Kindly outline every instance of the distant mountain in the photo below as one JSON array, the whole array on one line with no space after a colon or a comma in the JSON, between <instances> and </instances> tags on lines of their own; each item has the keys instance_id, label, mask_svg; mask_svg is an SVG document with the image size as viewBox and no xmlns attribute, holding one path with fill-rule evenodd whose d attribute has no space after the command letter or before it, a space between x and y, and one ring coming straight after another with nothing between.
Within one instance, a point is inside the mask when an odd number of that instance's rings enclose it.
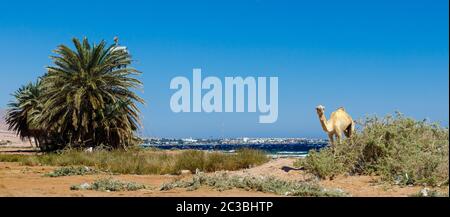
<instances>
[{"instance_id":1,"label":"distant mountain","mask_svg":"<svg viewBox=\"0 0 450 217\"><path fill-rule=\"evenodd\" d=\"M1 108L0 109L0 140L5 141L10 141L6 144L10 143L10 145L17 146L21 146L25 147L26 146L30 146L29 141L27 140L23 140L23 141L17 136L15 132L11 131L8 130L8 127L5 120L6 110Z\"/></svg>"},{"instance_id":2,"label":"distant mountain","mask_svg":"<svg viewBox=\"0 0 450 217\"><path fill-rule=\"evenodd\" d=\"M5 109L1 109L0 107L0 130L6 131L7 129L6 121L5 120L6 111Z\"/></svg>"}]
</instances>

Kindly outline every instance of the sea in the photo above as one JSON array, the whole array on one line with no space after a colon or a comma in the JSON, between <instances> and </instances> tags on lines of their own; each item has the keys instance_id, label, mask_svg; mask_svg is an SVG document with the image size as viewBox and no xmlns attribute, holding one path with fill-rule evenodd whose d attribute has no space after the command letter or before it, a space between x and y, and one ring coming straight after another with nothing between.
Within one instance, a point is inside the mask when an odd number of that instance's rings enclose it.
<instances>
[{"instance_id":1,"label":"sea","mask_svg":"<svg viewBox=\"0 0 450 217\"><path fill-rule=\"evenodd\" d=\"M304 143L282 144L195 144L191 145L187 144L179 145L159 145L145 144L141 146L148 147L153 147L166 150L182 150L189 149L209 151L217 151L225 153L235 153L236 150L244 148L257 149L261 150L267 153L270 157L274 158L293 157L301 158L307 156L308 152L312 150L318 150L328 145L326 142L320 142L316 143Z\"/></svg>"}]
</instances>

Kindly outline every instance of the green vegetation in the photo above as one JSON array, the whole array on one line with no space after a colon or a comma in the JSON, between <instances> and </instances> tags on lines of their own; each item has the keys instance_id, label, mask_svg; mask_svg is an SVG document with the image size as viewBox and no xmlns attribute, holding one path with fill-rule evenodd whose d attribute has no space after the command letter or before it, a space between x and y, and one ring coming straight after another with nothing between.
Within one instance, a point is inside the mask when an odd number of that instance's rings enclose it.
<instances>
[{"instance_id":1,"label":"green vegetation","mask_svg":"<svg viewBox=\"0 0 450 217\"><path fill-rule=\"evenodd\" d=\"M64 150L57 153L48 153L40 155L10 155L0 154L0 161L17 162L30 166L38 165L61 166L87 166L103 171L121 174L176 174L183 170L190 170L194 172L198 169L202 171L235 170L243 168L247 168L254 165L259 165L268 161L268 157L262 151L248 149L238 150L236 154L230 154L189 150L172 153L161 151L150 151L136 148L127 151L121 150L95 150L91 153L87 153L83 151L75 149Z\"/></svg>"},{"instance_id":2,"label":"green vegetation","mask_svg":"<svg viewBox=\"0 0 450 217\"><path fill-rule=\"evenodd\" d=\"M125 148L136 143L138 139L133 135L139 125L139 111L135 103L145 102L131 90L138 88L142 85L140 81L133 77L141 72L128 66L133 62L128 52L115 44L108 47L103 40L98 44L90 44L86 38L81 43L77 38L73 38L74 50L62 44L53 52L57 55L51 57L54 65L47 67L47 72L34 83L30 83L22 87L13 94L15 100L9 104L9 109L6 115L6 120L10 130L15 130L20 137L29 139L34 138L36 145L43 151L50 151L64 148L68 146L73 147L96 147L101 145L111 148Z\"/></svg>"},{"instance_id":3,"label":"green vegetation","mask_svg":"<svg viewBox=\"0 0 450 217\"><path fill-rule=\"evenodd\" d=\"M140 184L133 182L125 182L111 178L105 178L97 180L90 184L86 183L78 185L74 185L69 188L72 190L85 190L106 191L134 191L148 188L146 185Z\"/></svg>"},{"instance_id":4,"label":"green vegetation","mask_svg":"<svg viewBox=\"0 0 450 217\"><path fill-rule=\"evenodd\" d=\"M45 174L45 176L54 177L66 176L85 175L89 175L98 173L99 172L95 170L85 166L79 166L77 167L71 166L67 167L63 167L55 169L54 171L47 174Z\"/></svg>"},{"instance_id":5,"label":"green vegetation","mask_svg":"<svg viewBox=\"0 0 450 217\"><path fill-rule=\"evenodd\" d=\"M15 131L20 138L23 139L27 138L31 141L31 137L37 138L38 130L34 128L33 124L31 121L32 118L37 116L40 110L38 107L40 107L40 103L39 99L41 91L39 89L41 82L37 81L36 83L29 83L19 88L13 95L15 101L8 104L9 109L6 115L6 122L9 126L8 125L9 130ZM38 140L36 140L36 144L38 144Z\"/></svg>"},{"instance_id":6,"label":"green vegetation","mask_svg":"<svg viewBox=\"0 0 450 217\"><path fill-rule=\"evenodd\" d=\"M289 196L309 196L313 197L346 196L344 192L336 190L328 190L321 187L318 184L310 182L298 182L281 180L271 176L264 177L242 176L236 176L238 175L231 176L226 173L220 173L211 175L207 175L203 173L195 174L189 181L178 180L173 182L163 184L159 190L164 191L176 188L186 188L191 191L197 189L202 186L208 186L220 191L228 190L234 188L244 189L248 191L257 191Z\"/></svg>"},{"instance_id":7,"label":"green vegetation","mask_svg":"<svg viewBox=\"0 0 450 217\"><path fill-rule=\"evenodd\" d=\"M25 155L13 154L0 154L0 162L22 162L26 157Z\"/></svg>"},{"instance_id":8,"label":"green vegetation","mask_svg":"<svg viewBox=\"0 0 450 217\"><path fill-rule=\"evenodd\" d=\"M356 135L333 148L326 148L319 151L313 151L305 158L298 161L295 166L302 166L310 172L321 178L331 178L336 175L341 174L371 174L380 175L382 180L402 185L417 184L425 184L435 186L448 184L449 176L449 132L448 128L443 128L436 124L432 124L425 121L417 121L398 113L394 116L390 116L380 119L376 117L368 117L362 124L362 130L356 133Z\"/></svg>"}]
</instances>

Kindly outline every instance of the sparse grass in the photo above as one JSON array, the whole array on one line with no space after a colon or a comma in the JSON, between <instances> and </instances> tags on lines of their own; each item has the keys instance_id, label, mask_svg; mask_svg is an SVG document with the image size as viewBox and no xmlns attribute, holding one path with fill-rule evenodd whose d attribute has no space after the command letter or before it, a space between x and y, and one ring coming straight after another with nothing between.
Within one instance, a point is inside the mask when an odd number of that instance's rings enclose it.
<instances>
[{"instance_id":1,"label":"sparse grass","mask_svg":"<svg viewBox=\"0 0 450 217\"><path fill-rule=\"evenodd\" d=\"M177 158L175 163L175 167L177 171L183 170L184 169L189 170L194 173L197 168L203 171L210 172L224 170L236 170L244 168L248 168L257 165L263 164L269 160L265 153L263 151L250 149L241 149L237 150L236 154L227 154L216 152L208 153L203 151L193 150L188 150L181 153Z\"/></svg>"},{"instance_id":2,"label":"sparse grass","mask_svg":"<svg viewBox=\"0 0 450 217\"><path fill-rule=\"evenodd\" d=\"M362 130L350 139L346 139L343 143L338 145L334 148L325 148L319 151L311 151L306 158L298 160L295 166L302 166L308 171L316 175L321 178L329 178L339 174L371 174L380 175L382 180L400 185L421 184L435 186L448 185L449 175L449 130L436 124L429 123L425 121L417 121L398 113L394 116L388 116L382 119L375 117L368 117L362 124Z\"/></svg>"},{"instance_id":3,"label":"sparse grass","mask_svg":"<svg viewBox=\"0 0 450 217\"><path fill-rule=\"evenodd\" d=\"M106 191L134 191L148 188L146 185L140 184L133 182L125 182L111 178L105 178L97 180L90 184L86 183L78 185L74 185L69 189L74 190L85 190Z\"/></svg>"},{"instance_id":4,"label":"sparse grass","mask_svg":"<svg viewBox=\"0 0 450 217\"><path fill-rule=\"evenodd\" d=\"M175 170L179 171L184 170L189 170L194 173L196 169L204 168L205 163L206 153L202 151L192 150L187 150L185 151L184 151L179 155L175 161L174 168L175 166Z\"/></svg>"},{"instance_id":5,"label":"sparse grass","mask_svg":"<svg viewBox=\"0 0 450 217\"><path fill-rule=\"evenodd\" d=\"M238 175L231 176L226 173L218 173L211 175L207 175L203 173L200 173L193 176L192 179L186 181L182 180L178 180L173 182L163 184L159 190L164 191L176 188L186 188L190 191L195 190L202 186L208 186L219 191L230 190L228 189L237 188L244 189L248 191L258 191L268 193L274 193L279 195L294 196L328 197L333 196L347 196L343 191L335 190L328 190L321 187L317 184L312 182L297 182L281 180L271 176L264 177L244 176L236 176Z\"/></svg>"},{"instance_id":6,"label":"sparse grass","mask_svg":"<svg viewBox=\"0 0 450 217\"><path fill-rule=\"evenodd\" d=\"M45 174L45 176L52 177L68 176L83 175L89 175L98 173L98 171L94 169L90 168L86 166L81 166L73 167L75 166L70 166L68 167L63 167L55 169L54 171L49 173Z\"/></svg>"},{"instance_id":7,"label":"sparse grass","mask_svg":"<svg viewBox=\"0 0 450 217\"><path fill-rule=\"evenodd\" d=\"M17 154L0 154L0 162L20 162L27 156Z\"/></svg>"},{"instance_id":8,"label":"sparse grass","mask_svg":"<svg viewBox=\"0 0 450 217\"><path fill-rule=\"evenodd\" d=\"M202 171L235 170L261 164L266 162L270 159L261 151L248 149L242 150L238 150L236 154L229 154L214 152L209 153L202 151L190 150L171 153L160 151L140 149L133 149L128 151L118 150L96 150L91 153L87 153L80 150L69 149L56 153L50 153L39 155L6 155L0 154L0 161L11 162L18 162L28 166L42 165L57 166L84 166L91 167L97 170L120 174L176 174L183 170L190 170L194 172L198 169Z\"/></svg>"}]
</instances>

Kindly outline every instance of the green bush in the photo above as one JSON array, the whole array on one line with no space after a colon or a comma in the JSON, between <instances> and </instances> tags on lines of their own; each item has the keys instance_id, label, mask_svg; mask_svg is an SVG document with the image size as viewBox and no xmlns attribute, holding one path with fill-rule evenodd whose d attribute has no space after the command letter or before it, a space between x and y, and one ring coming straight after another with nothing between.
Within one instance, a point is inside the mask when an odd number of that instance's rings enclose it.
<instances>
[{"instance_id":1,"label":"green bush","mask_svg":"<svg viewBox=\"0 0 450 217\"><path fill-rule=\"evenodd\" d=\"M328 148L324 148L319 152L314 150L310 151L308 157L304 159L300 159L295 162L294 166L301 167L305 167L309 172L314 174L323 179L329 177L331 178L338 174L342 173L345 169L341 162L339 162L333 157L332 150Z\"/></svg>"},{"instance_id":2,"label":"green bush","mask_svg":"<svg viewBox=\"0 0 450 217\"><path fill-rule=\"evenodd\" d=\"M449 133L448 128L443 128L437 124L429 123L425 121L418 121L406 117L399 113L394 116L390 116L380 119L376 117L368 117L362 124L362 130L356 133L351 139L347 139L333 148L325 148L317 152L311 152L307 157L296 162L296 166L302 166L309 171L321 178L326 178L345 173L350 174L371 174L380 175L383 180L403 185L412 184L420 184L437 185L448 184L449 170Z\"/></svg>"}]
</instances>

